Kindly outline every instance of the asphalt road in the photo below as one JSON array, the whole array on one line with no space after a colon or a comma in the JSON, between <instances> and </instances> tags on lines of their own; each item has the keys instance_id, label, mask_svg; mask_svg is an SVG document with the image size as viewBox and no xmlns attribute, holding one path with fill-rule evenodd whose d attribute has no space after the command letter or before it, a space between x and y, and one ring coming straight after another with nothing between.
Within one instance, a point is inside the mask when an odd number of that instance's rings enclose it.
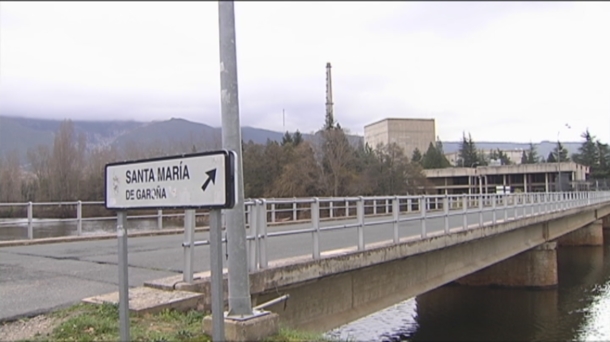
<instances>
[{"instance_id":1,"label":"asphalt road","mask_svg":"<svg viewBox=\"0 0 610 342\"><path fill-rule=\"evenodd\" d=\"M86 297L118 291L117 240L93 240L87 241L8 247L0 248L0 321L12 320L19 317L30 316L76 303ZM129 287L142 286L144 282L182 273L183 261L183 235L167 235L162 236L130 238L128 243L129 257ZM312 255L312 234L302 234L268 238L268 261L295 256ZM330 250L356 246L358 241L357 228L321 232L320 240L322 252ZM365 227L365 244L393 239L392 223L387 224ZM207 246L195 247L195 272L209 271L209 250ZM400 238L421 234L420 221L402 222L399 227ZM427 219L427 231L432 232L444 229L444 218ZM268 232L273 232L309 228L310 223L285 226L268 227ZM450 228L463 226L462 215L450 218ZM357 221L351 220L323 222L322 227L336 226ZM478 223L479 214L469 214L468 224ZM195 233L196 240L208 239L207 232ZM366 218L365 223L392 218L386 217ZM497 219L504 218L504 211L498 210ZM490 221L493 214L486 213L483 220ZM514 216L514 210L510 210L508 217Z\"/></svg>"}]
</instances>

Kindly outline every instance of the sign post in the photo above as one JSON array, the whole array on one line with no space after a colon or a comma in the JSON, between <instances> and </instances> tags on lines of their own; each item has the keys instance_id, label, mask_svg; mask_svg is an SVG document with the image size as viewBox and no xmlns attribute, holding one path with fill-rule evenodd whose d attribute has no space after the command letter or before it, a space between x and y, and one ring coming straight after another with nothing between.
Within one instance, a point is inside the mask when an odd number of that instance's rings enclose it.
<instances>
[{"instance_id":1,"label":"sign post","mask_svg":"<svg viewBox=\"0 0 610 342\"><path fill-rule=\"evenodd\" d=\"M237 195L236 176L236 155L234 151L223 150L219 151L107 164L105 168L105 205L107 209L117 210L117 234L119 246L119 311L121 341L129 341L128 253L127 248L126 209L154 209L175 208L194 209L203 208L210 209L210 236L213 337L214 341L224 341L224 333L222 239L221 209L232 208L235 204ZM190 260L191 270L184 270L192 273L192 260Z\"/></svg>"},{"instance_id":2,"label":"sign post","mask_svg":"<svg viewBox=\"0 0 610 342\"><path fill-rule=\"evenodd\" d=\"M216 209L210 210L209 222L210 230L209 234L210 239L211 287L212 298L211 302L212 306L212 339L214 342L225 341L224 326L224 313L223 278L222 231L221 211Z\"/></svg>"},{"instance_id":3,"label":"sign post","mask_svg":"<svg viewBox=\"0 0 610 342\"><path fill-rule=\"evenodd\" d=\"M128 269L128 249L127 240L128 238L126 226L126 212L122 210L117 213L117 228L118 250L119 285L119 310L120 332L121 341L130 341L129 320L129 290Z\"/></svg>"}]
</instances>

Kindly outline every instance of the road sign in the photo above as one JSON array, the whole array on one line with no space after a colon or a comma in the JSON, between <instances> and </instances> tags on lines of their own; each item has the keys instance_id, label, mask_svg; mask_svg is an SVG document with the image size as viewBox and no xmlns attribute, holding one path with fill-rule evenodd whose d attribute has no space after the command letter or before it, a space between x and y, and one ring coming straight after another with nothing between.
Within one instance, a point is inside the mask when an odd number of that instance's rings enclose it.
<instances>
[{"instance_id":1,"label":"road sign","mask_svg":"<svg viewBox=\"0 0 610 342\"><path fill-rule=\"evenodd\" d=\"M235 176L236 170L235 155L233 151L222 150L211 152L191 154L151 159L131 161L107 164L105 168L105 208L121 210L129 209L162 208L233 208L235 201L236 187Z\"/></svg>"}]
</instances>

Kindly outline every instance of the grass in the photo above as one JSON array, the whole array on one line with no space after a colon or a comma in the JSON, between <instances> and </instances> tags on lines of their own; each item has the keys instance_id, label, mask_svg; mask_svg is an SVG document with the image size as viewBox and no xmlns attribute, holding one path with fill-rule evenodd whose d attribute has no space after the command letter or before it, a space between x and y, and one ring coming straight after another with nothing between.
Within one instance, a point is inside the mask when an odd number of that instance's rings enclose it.
<instances>
[{"instance_id":1,"label":"grass","mask_svg":"<svg viewBox=\"0 0 610 342\"><path fill-rule=\"evenodd\" d=\"M38 335L27 341L81 341L85 342L102 341L119 341L119 319L118 306L113 304L106 304L96 305L82 303L66 309L55 312L49 315L61 322L53 329L51 333L45 336ZM210 341L209 337L203 333L201 324L203 317L203 313L195 311L183 313L172 310L166 310L158 314L130 315L130 337L132 341L169 341L183 342Z\"/></svg>"},{"instance_id":2,"label":"grass","mask_svg":"<svg viewBox=\"0 0 610 342\"><path fill-rule=\"evenodd\" d=\"M300 331L290 329L286 328L281 328L278 334L265 339L265 342L305 342L303 341L312 342L331 342L335 340L324 337L322 334L318 334Z\"/></svg>"},{"instance_id":3,"label":"grass","mask_svg":"<svg viewBox=\"0 0 610 342\"><path fill-rule=\"evenodd\" d=\"M101 341L110 341L114 342L119 340L119 319L118 306L114 304L103 304L99 305L83 303L67 308L46 315L55 320L56 324L49 334L37 334L33 338L22 341L80 341L86 342ZM203 313L193 310L185 313L172 310L165 310L158 314L130 315L130 335L131 341L171 342L190 342L211 341L210 337L203 333L202 325ZM308 333L285 328L281 328L279 334L266 338L265 342L293 342L310 341L329 342L334 340L326 338L321 334Z\"/></svg>"}]
</instances>

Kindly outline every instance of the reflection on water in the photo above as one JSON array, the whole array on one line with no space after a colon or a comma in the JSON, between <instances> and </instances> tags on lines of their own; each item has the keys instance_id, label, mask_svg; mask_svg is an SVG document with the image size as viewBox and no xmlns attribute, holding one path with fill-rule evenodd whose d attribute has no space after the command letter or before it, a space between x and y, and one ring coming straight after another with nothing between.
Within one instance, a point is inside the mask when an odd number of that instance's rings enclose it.
<instances>
[{"instance_id":1,"label":"reflection on water","mask_svg":"<svg viewBox=\"0 0 610 342\"><path fill-rule=\"evenodd\" d=\"M57 222L45 222L45 220L33 219L33 226L34 238L40 238L77 235L77 221ZM7 220L0 219L0 241L7 240L12 240L27 239L28 224L27 219L21 219L17 220L13 219ZM100 221L82 221L82 227L83 235L87 235L106 234L116 232L116 218ZM151 219L128 219L127 224L130 231L158 230L157 223L157 218ZM163 223L163 229L182 228L182 224L173 222L170 220L165 219Z\"/></svg>"},{"instance_id":2,"label":"reflection on water","mask_svg":"<svg viewBox=\"0 0 610 342\"><path fill-rule=\"evenodd\" d=\"M448 285L411 299L327 333L327 336L356 341L435 341L528 341L587 340L591 341L610 340L610 247L562 247L558 248L559 285L556 289L546 290L475 287Z\"/></svg>"}]
</instances>

